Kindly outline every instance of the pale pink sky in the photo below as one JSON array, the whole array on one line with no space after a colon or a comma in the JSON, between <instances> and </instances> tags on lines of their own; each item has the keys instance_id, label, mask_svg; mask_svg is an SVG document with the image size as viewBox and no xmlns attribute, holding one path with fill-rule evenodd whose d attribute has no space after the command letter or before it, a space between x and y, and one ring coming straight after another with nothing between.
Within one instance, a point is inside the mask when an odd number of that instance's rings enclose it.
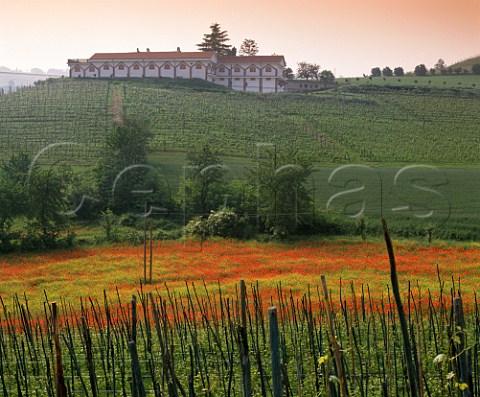
<instances>
[{"instance_id":1,"label":"pale pink sky","mask_svg":"<svg viewBox=\"0 0 480 397\"><path fill-rule=\"evenodd\" d=\"M46 70L50 68L64 69L68 58L88 58L96 52L126 52L149 48L153 51L170 51L180 47L184 51L194 51L211 24L216 21L228 32L231 44L239 48L243 38L256 39L262 54L280 53L285 56L288 66L295 70L298 61L316 62L324 69L334 70L337 76L353 76L369 73L372 67L401 66L410 71L420 62L430 67L440 58L444 58L447 64L475 55L480 55L480 0L316 0L278 1L266 0L170 0L2 0L0 30L0 65L25 70L36 67Z\"/></svg>"}]
</instances>

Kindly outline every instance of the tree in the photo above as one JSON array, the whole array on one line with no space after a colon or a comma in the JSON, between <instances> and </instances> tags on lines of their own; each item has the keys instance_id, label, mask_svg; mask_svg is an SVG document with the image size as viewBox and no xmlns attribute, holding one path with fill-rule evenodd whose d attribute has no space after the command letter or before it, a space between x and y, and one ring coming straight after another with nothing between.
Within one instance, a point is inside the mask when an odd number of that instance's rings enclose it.
<instances>
[{"instance_id":1,"label":"tree","mask_svg":"<svg viewBox=\"0 0 480 397\"><path fill-rule=\"evenodd\" d=\"M22 153L17 155L12 155L8 162L2 163L0 167L0 252L8 252L13 248L11 242L13 235L11 232L11 227L15 219L23 216L27 217L26 210L28 208L25 182L26 182L31 161L28 155Z\"/></svg>"},{"instance_id":2,"label":"tree","mask_svg":"<svg viewBox=\"0 0 480 397\"><path fill-rule=\"evenodd\" d=\"M440 70L440 71L446 68L446 64L444 60L440 58L434 66L434 67L436 70Z\"/></svg>"},{"instance_id":3,"label":"tree","mask_svg":"<svg viewBox=\"0 0 480 397\"><path fill-rule=\"evenodd\" d=\"M375 67L371 69L371 76L374 77L380 77L382 73L380 67Z\"/></svg>"},{"instance_id":4,"label":"tree","mask_svg":"<svg viewBox=\"0 0 480 397\"><path fill-rule=\"evenodd\" d=\"M424 64L420 64L415 67L414 72L416 76L426 76L427 72L427 69L425 65Z\"/></svg>"},{"instance_id":5,"label":"tree","mask_svg":"<svg viewBox=\"0 0 480 397\"><path fill-rule=\"evenodd\" d=\"M334 83L335 79L335 77L333 73L329 70L324 70L320 72L319 76L319 80L325 85Z\"/></svg>"},{"instance_id":6,"label":"tree","mask_svg":"<svg viewBox=\"0 0 480 397\"><path fill-rule=\"evenodd\" d=\"M476 75L480 75L480 64L478 63L472 65L472 74Z\"/></svg>"},{"instance_id":7,"label":"tree","mask_svg":"<svg viewBox=\"0 0 480 397\"><path fill-rule=\"evenodd\" d=\"M289 79L294 79L295 76L292 69L289 67L288 67L284 69L283 73L283 77L286 79L291 80Z\"/></svg>"},{"instance_id":8,"label":"tree","mask_svg":"<svg viewBox=\"0 0 480 397\"><path fill-rule=\"evenodd\" d=\"M32 248L51 248L55 247L59 234L69 226L70 218L67 214L68 209L67 190L71 180L71 172L65 169L57 170L52 167L47 168L34 168L31 173L26 185L28 206L26 210L29 221L30 234L35 234L39 232L40 241L41 245Z\"/></svg>"},{"instance_id":9,"label":"tree","mask_svg":"<svg viewBox=\"0 0 480 397\"><path fill-rule=\"evenodd\" d=\"M226 173L226 168L222 163L217 154L211 151L209 144L205 144L200 151L195 151L187 153L187 162L183 184L180 184L179 197L182 203L185 213L190 217L194 215L199 215L206 218L211 211L219 208L224 201L226 192L225 185L223 180Z\"/></svg>"},{"instance_id":10,"label":"tree","mask_svg":"<svg viewBox=\"0 0 480 397\"><path fill-rule=\"evenodd\" d=\"M105 149L96 167L96 172L100 196L103 201L103 208L109 208L117 212L138 211L143 208L145 202L159 207L165 199L166 186L160 172L148 164L147 159L148 142L153 135L145 123L129 118L124 118L121 122L116 124L106 137Z\"/></svg>"},{"instance_id":11,"label":"tree","mask_svg":"<svg viewBox=\"0 0 480 397\"><path fill-rule=\"evenodd\" d=\"M244 39L242 43L239 51L240 55L253 56L258 55L256 54L260 51L259 50L257 43L252 39Z\"/></svg>"},{"instance_id":12,"label":"tree","mask_svg":"<svg viewBox=\"0 0 480 397\"><path fill-rule=\"evenodd\" d=\"M214 23L210 26L211 32L204 35L203 42L196 45L202 51L207 52L212 51L224 55L228 55L231 46L225 43L229 40L227 31L222 31L220 26L218 23Z\"/></svg>"},{"instance_id":13,"label":"tree","mask_svg":"<svg viewBox=\"0 0 480 397\"><path fill-rule=\"evenodd\" d=\"M395 67L393 72L395 76L400 77L404 76L404 69L401 67Z\"/></svg>"},{"instance_id":14,"label":"tree","mask_svg":"<svg viewBox=\"0 0 480 397\"><path fill-rule=\"evenodd\" d=\"M391 77L393 74L393 72L391 68L387 66L386 67L382 69L382 75L385 77Z\"/></svg>"},{"instance_id":15,"label":"tree","mask_svg":"<svg viewBox=\"0 0 480 397\"><path fill-rule=\"evenodd\" d=\"M265 158L258 158L257 166L247 171L247 178L257 191L258 218L259 226L274 235L280 237L284 237L296 231L298 227L307 222L307 214L311 208L311 194L307 187L307 181L312 172L312 162L293 149L278 151L274 149L267 151Z\"/></svg>"},{"instance_id":16,"label":"tree","mask_svg":"<svg viewBox=\"0 0 480 397\"><path fill-rule=\"evenodd\" d=\"M314 79L318 80L319 77L320 65L313 63L308 63L304 61L297 63L297 78L300 79Z\"/></svg>"},{"instance_id":17,"label":"tree","mask_svg":"<svg viewBox=\"0 0 480 397\"><path fill-rule=\"evenodd\" d=\"M430 68L429 71L432 76L434 76L436 73L437 69L433 68Z\"/></svg>"}]
</instances>

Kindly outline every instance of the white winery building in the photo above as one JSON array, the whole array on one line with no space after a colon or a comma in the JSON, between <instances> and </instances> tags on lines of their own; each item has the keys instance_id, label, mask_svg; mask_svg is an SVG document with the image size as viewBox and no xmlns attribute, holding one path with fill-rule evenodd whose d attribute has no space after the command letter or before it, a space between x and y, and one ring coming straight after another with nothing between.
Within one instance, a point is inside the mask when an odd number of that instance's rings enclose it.
<instances>
[{"instance_id":1,"label":"white winery building","mask_svg":"<svg viewBox=\"0 0 480 397\"><path fill-rule=\"evenodd\" d=\"M283 92L285 85L283 74L286 65L284 57L279 55L265 56L261 55L251 56L225 56L212 52L182 52L178 50L174 52L157 52L105 53L97 53L88 59L68 59L70 78L136 78L163 77L189 79L196 78L201 79L237 90L253 92Z\"/></svg>"}]
</instances>

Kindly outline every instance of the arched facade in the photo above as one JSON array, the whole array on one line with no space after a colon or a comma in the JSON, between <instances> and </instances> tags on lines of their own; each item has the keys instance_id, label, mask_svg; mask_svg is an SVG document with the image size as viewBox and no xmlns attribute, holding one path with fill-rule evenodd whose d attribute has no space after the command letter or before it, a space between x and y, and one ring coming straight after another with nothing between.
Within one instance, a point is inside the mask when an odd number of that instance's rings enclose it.
<instances>
[{"instance_id":1,"label":"arched facade","mask_svg":"<svg viewBox=\"0 0 480 397\"><path fill-rule=\"evenodd\" d=\"M283 71L286 65L283 56L224 56L211 52L148 52L118 53L97 53L88 59L69 59L70 77L75 78L146 78L163 77L189 79L194 78L205 80L237 90L256 92L278 92L283 91L284 84Z\"/></svg>"}]
</instances>

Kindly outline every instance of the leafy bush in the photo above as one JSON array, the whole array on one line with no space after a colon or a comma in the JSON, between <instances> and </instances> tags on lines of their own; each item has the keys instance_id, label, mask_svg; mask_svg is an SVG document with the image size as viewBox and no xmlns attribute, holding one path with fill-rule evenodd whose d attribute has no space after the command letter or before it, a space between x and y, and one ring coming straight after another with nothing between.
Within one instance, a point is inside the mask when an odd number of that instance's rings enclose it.
<instances>
[{"instance_id":1,"label":"leafy bush","mask_svg":"<svg viewBox=\"0 0 480 397\"><path fill-rule=\"evenodd\" d=\"M252 229L247 218L238 216L232 209L224 208L217 211L211 211L211 213L207 219L200 217L195 217L186 225L185 230L186 235L199 237L204 239L208 237L239 238L247 238L252 236Z\"/></svg>"}]
</instances>

